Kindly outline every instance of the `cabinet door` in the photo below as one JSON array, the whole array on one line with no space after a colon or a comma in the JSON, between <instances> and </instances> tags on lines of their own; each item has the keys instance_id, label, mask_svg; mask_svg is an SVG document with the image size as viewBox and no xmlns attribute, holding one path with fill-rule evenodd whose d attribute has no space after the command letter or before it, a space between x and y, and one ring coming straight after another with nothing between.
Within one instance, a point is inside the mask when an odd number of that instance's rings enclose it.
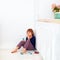
<instances>
[{"instance_id":1,"label":"cabinet door","mask_svg":"<svg viewBox=\"0 0 60 60\"><path fill-rule=\"evenodd\" d=\"M55 36L56 38L54 42L54 48L53 53L54 51L53 58L55 60L60 60L60 25L56 26L58 27L58 29Z\"/></svg>"},{"instance_id":2,"label":"cabinet door","mask_svg":"<svg viewBox=\"0 0 60 60\"><path fill-rule=\"evenodd\" d=\"M56 24L51 23L37 22L36 27L37 41L37 48L39 52L40 52L43 57L44 60L52 60L52 53L54 55L52 52L52 50L54 50L53 46L54 48L54 40L56 40L56 35L58 31L58 25Z\"/></svg>"}]
</instances>

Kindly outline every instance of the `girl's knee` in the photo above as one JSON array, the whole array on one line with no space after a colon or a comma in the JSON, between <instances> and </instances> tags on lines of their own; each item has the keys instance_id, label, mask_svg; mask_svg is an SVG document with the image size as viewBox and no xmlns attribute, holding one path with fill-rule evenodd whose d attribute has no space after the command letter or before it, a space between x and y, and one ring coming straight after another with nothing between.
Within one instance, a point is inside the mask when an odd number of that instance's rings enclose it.
<instances>
[{"instance_id":1,"label":"girl's knee","mask_svg":"<svg viewBox=\"0 0 60 60\"><path fill-rule=\"evenodd\" d=\"M21 43L25 42L26 41L21 41Z\"/></svg>"}]
</instances>

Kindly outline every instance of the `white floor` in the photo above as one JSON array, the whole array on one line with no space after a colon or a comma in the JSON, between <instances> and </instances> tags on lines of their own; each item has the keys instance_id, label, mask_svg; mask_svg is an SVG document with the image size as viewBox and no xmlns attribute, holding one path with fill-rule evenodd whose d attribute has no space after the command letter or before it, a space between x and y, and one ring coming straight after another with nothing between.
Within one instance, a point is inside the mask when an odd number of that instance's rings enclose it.
<instances>
[{"instance_id":1,"label":"white floor","mask_svg":"<svg viewBox=\"0 0 60 60\"><path fill-rule=\"evenodd\" d=\"M30 52L22 55L22 54L19 53L21 52L13 53L12 55L11 50L4 49L0 49L0 60L42 60L42 58L40 54L34 54L32 51L32 55Z\"/></svg>"}]
</instances>

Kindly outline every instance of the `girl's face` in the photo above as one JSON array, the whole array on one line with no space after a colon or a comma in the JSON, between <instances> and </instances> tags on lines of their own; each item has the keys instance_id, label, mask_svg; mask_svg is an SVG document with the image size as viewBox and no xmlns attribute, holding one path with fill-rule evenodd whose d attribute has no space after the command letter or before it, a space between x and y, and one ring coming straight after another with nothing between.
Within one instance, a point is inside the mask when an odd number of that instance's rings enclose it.
<instances>
[{"instance_id":1,"label":"girl's face","mask_svg":"<svg viewBox=\"0 0 60 60\"><path fill-rule=\"evenodd\" d=\"M32 33L29 31L28 30L27 35L28 37L32 37Z\"/></svg>"}]
</instances>

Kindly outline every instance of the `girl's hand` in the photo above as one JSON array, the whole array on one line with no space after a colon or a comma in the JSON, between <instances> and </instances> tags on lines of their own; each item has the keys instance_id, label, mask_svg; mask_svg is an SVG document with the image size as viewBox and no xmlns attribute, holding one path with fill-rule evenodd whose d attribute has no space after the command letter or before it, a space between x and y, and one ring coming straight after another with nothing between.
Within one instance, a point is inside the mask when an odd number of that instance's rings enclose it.
<instances>
[{"instance_id":1,"label":"girl's hand","mask_svg":"<svg viewBox=\"0 0 60 60\"><path fill-rule=\"evenodd\" d=\"M30 40L30 37L28 35L28 40Z\"/></svg>"},{"instance_id":2,"label":"girl's hand","mask_svg":"<svg viewBox=\"0 0 60 60\"><path fill-rule=\"evenodd\" d=\"M28 40L30 40L32 37L33 36L28 36Z\"/></svg>"}]
</instances>

